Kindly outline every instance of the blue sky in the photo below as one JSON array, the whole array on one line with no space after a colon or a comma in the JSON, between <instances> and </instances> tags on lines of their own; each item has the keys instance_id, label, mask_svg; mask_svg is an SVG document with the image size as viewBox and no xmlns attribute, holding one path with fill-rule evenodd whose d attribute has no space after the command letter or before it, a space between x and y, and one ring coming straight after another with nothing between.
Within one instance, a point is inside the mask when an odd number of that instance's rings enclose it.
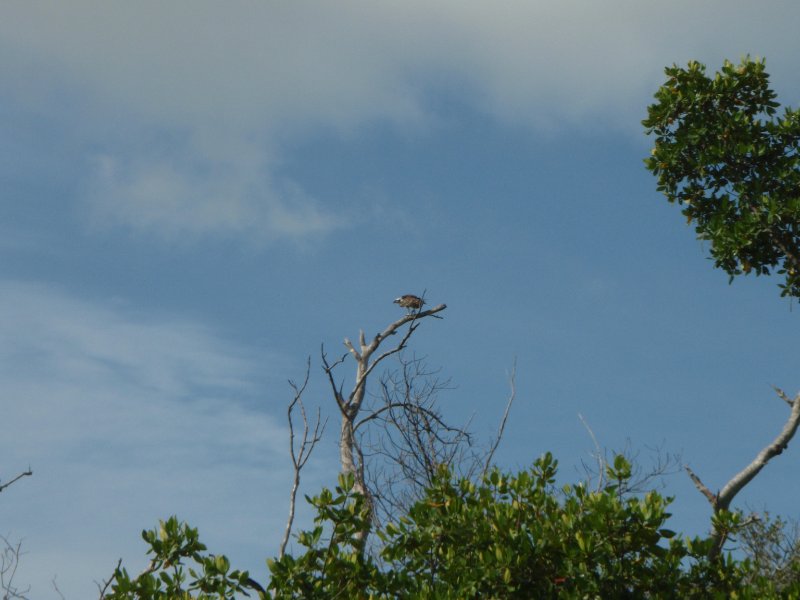
<instances>
[{"instance_id":1,"label":"blue sky","mask_svg":"<svg viewBox=\"0 0 800 600\"><path fill-rule=\"evenodd\" d=\"M729 286L677 211L659 196L641 161L650 148L639 123L667 65L698 58L714 69L727 57L764 56L780 101L797 107L798 6L793 2L560 2L316 3L102 2L6 2L0 10L0 389L3 412L1 478L32 467L35 475L16 484L0 497L0 532L25 542L19 582L30 582L32 598L56 598L52 578L68 599L87 597L122 556L133 572L145 564L139 531L174 513L198 527L207 545L264 578L264 558L276 554L285 519L290 479L284 411L291 394L285 380L302 378L306 356L312 355L313 375L306 399L336 417L317 361L320 343L337 353L343 338L378 331L397 317L396 295L425 290L430 303L446 302L445 320L425 322L412 345L455 384L440 400L455 422L472 417L477 434L487 440L497 426L508 393L507 372L517 360L517 400L497 459L506 468L522 468L546 450L561 458L564 479L575 479L595 448L578 415L588 422L603 447L679 452L712 489L721 486L780 430L788 411L769 386L797 392L796 308L779 298L775 280L750 278ZM792 447L739 496L737 503L796 517L798 456ZM705 530L709 509L683 473L666 479L668 493L677 495L674 526L694 534ZM334 422L305 474L305 494L333 481L336 426Z\"/></svg>"}]
</instances>

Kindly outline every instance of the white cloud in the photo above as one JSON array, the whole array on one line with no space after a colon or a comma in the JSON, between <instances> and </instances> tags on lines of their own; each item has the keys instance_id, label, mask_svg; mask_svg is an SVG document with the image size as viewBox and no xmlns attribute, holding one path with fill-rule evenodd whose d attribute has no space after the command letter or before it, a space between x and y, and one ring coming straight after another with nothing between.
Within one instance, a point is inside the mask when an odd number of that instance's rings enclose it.
<instances>
[{"instance_id":1,"label":"white cloud","mask_svg":"<svg viewBox=\"0 0 800 600\"><path fill-rule=\"evenodd\" d=\"M109 156L97 156L95 162L89 199L96 222L127 226L143 232L155 231L168 238L192 238L210 231L261 241L282 237L301 239L325 233L342 226L344 219L324 211L300 190L280 193L266 181L267 173L237 165L215 162L212 176L191 166L139 158L133 165Z\"/></svg>"},{"instance_id":2,"label":"white cloud","mask_svg":"<svg viewBox=\"0 0 800 600\"><path fill-rule=\"evenodd\" d=\"M52 110L52 94L64 94L76 111L84 144L104 147L100 168L93 172L96 193L91 204L96 216L168 234L215 232L293 238L313 237L343 225L344 219L321 198L286 195L285 188L303 189L299 183L281 182L275 175L286 141L322 129L347 135L377 121L388 121L405 130L424 127L435 118L425 100L431 92L461 90L463 102L505 121L546 131L568 126L635 130L665 65L695 57L714 63L748 53L766 55L777 80L793 78L793 59L800 47L793 24L800 15L800 5L786 1L763 4L725 0L698 3L686 0L664 4L631 0L596 3L572 0L557 3L511 0L489 3L467 3L460 1L380 3L362 1L289 3L213 2L209 0L121 3L78 0L5 4L0 21L0 73L15 84L15 99L34 110Z\"/></svg>"},{"instance_id":3,"label":"white cloud","mask_svg":"<svg viewBox=\"0 0 800 600\"><path fill-rule=\"evenodd\" d=\"M263 364L281 365L278 357L247 356L245 350L221 339L197 323L184 320L135 318L123 310L76 299L50 287L1 281L0 285L0 395L3 399L3 479L31 466L35 474L10 487L2 497L3 534L24 538L25 555L18 578L33 584L32 597L48 597L49 577L57 574L59 587L70 599L95 594L92 581L109 574L119 556L134 570L144 565L144 549L137 532L174 513L196 525L210 546L256 568L263 579L263 558L274 552L285 518L289 481L286 428L268 413L279 406L263 396ZM242 557L242 547L258 553Z\"/></svg>"}]
</instances>

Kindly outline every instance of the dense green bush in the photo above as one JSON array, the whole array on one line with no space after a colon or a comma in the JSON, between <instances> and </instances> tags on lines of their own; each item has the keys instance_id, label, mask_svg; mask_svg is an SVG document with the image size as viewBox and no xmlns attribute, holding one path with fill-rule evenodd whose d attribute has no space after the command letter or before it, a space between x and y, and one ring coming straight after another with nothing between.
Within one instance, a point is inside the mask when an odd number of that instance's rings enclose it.
<instances>
[{"instance_id":1,"label":"dense green bush","mask_svg":"<svg viewBox=\"0 0 800 600\"><path fill-rule=\"evenodd\" d=\"M728 555L718 560L708 560L708 540L684 538L667 528L669 499L654 491L639 495L624 493L632 469L620 455L607 468L609 486L593 491L584 484L555 486L557 462L547 453L529 469L513 475L494 470L479 482L454 478L444 469L426 493L399 521L378 532L375 547L368 552L361 537L366 513L361 496L353 492L353 478L342 477L337 488L309 499L317 513L314 527L297 535L299 553L268 561L271 577L265 591L246 572L232 571L226 558L204 554L196 532L171 518L158 529L143 534L153 556L152 571L133 581L119 568L112 583L109 598L232 598L244 591L262 598L334 599L339 598L784 598L800 597L800 586L790 581L779 590L766 574Z\"/></svg>"}]
</instances>

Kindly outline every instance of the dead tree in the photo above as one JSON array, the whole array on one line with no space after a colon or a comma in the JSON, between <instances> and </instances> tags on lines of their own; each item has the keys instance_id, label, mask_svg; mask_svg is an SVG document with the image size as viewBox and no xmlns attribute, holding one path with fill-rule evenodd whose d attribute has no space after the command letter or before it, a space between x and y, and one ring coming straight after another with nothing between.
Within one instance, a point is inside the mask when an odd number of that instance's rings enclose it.
<instances>
[{"instance_id":1,"label":"dead tree","mask_svg":"<svg viewBox=\"0 0 800 600\"><path fill-rule=\"evenodd\" d=\"M687 465L685 469L699 491L704 495L711 505L715 516L719 515L729 510L732 500L764 467L772 459L787 449L800 424L800 392L792 400L780 388L774 388L779 397L790 406L790 414L782 430L774 440L760 451L753 461L728 481L721 491L713 493ZM720 554L730 532L727 528L721 528L714 524L712 532L713 545L710 551L711 558L717 558Z\"/></svg>"},{"instance_id":2,"label":"dead tree","mask_svg":"<svg viewBox=\"0 0 800 600\"><path fill-rule=\"evenodd\" d=\"M344 344L348 351L337 360L330 362L323 346L321 350L322 364L329 381L333 395L342 418L339 444L341 471L354 477L354 489L364 496L369 510L374 513L372 509L372 496L366 482L364 467L364 458L356 437L356 427L365 401L368 379L378 365L387 358L400 352L405 348L410 338L426 317L441 318L436 314L446 309L446 304L440 304L428 310L416 310L405 315L388 326L368 342L362 329L359 333L358 347L345 337ZM347 359L348 353L356 361L356 372L352 390L348 393L344 392L344 381L337 382L333 371ZM399 342L391 348L379 353L381 344L396 334L401 334ZM401 333L402 328L407 325L407 329Z\"/></svg>"}]
</instances>

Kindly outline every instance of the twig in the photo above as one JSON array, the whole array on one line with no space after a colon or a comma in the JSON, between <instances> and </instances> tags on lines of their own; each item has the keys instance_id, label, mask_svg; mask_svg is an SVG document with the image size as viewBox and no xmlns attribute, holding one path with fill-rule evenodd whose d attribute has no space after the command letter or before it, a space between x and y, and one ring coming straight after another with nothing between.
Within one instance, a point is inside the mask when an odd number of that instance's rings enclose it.
<instances>
[{"instance_id":1,"label":"twig","mask_svg":"<svg viewBox=\"0 0 800 600\"><path fill-rule=\"evenodd\" d=\"M358 430L363 425L373 420L381 418L384 413L397 409L402 409L406 414L417 413L423 415L447 431L456 432L461 432L462 429L447 425L435 411L422 406L418 403L414 402L389 402L383 406L374 410L369 414L357 422L354 426L354 430Z\"/></svg>"},{"instance_id":2,"label":"twig","mask_svg":"<svg viewBox=\"0 0 800 600\"><path fill-rule=\"evenodd\" d=\"M57 584L56 580L56 576L55 575L51 581L52 587L53 585L54 590L62 600L66 600L65 596L63 594L60 590Z\"/></svg>"},{"instance_id":3,"label":"twig","mask_svg":"<svg viewBox=\"0 0 800 600\"><path fill-rule=\"evenodd\" d=\"M99 591L99 600L104 600L106 597L106 591L116 577L117 573L121 567L122 562L122 558L120 558L114 571L111 577L102 584L104 585L97 584ZM154 570L154 565L151 560L150 567L144 572L139 577Z\"/></svg>"},{"instance_id":4,"label":"twig","mask_svg":"<svg viewBox=\"0 0 800 600\"><path fill-rule=\"evenodd\" d=\"M773 385L772 388L781 399L787 403L790 407L793 406L793 400L789 398L787 394L780 388Z\"/></svg>"},{"instance_id":5,"label":"twig","mask_svg":"<svg viewBox=\"0 0 800 600\"><path fill-rule=\"evenodd\" d=\"M0 538L5 546L0 553L0 590L3 594L3 600L17 599L28 600L26 595L30 590L30 585L24 590L17 589L13 583L19 564L20 556L23 554L21 550L22 542L18 541L15 545L12 545L5 536L0 536Z\"/></svg>"},{"instance_id":6,"label":"twig","mask_svg":"<svg viewBox=\"0 0 800 600\"><path fill-rule=\"evenodd\" d=\"M606 460L596 437L591 427L581 413L578 413L578 417L581 422L587 431L595 447L595 457L598 467L598 478L597 491L602 490L606 480ZM591 470L587 467L585 467L587 476L587 484L591 483Z\"/></svg>"},{"instance_id":7,"label":"twig","mask_svg":"<svg viewBox=\"0 0 800 600\"><path fill-rule=\"evenodd\" d=\"M491 465L491 462L503 436L505 427L507 422L511 407L514 401L516 394L516 387L515 383L516 373L516 359L515 357L508 379L509 379L510 393L498 430L498 432L486 458L482 474L486 475Z\"/></svg>"},{"instance_id":8,"label":"twig","mask_svg":"<svg viewBox=\"0 0 800 600\"><path fill-rule=\"evenodd\" d=\"M343 415L347 412L347 408L342 391L343 381L338 388L333 376L333 371L335 367L344 362L348 354L345 354L332 364L329 364L327 360L327 356L324 350L324 343L321 347L321 358L324 370L328 378L336 401L339 408Z\"/></svg>"}]
</instances>

